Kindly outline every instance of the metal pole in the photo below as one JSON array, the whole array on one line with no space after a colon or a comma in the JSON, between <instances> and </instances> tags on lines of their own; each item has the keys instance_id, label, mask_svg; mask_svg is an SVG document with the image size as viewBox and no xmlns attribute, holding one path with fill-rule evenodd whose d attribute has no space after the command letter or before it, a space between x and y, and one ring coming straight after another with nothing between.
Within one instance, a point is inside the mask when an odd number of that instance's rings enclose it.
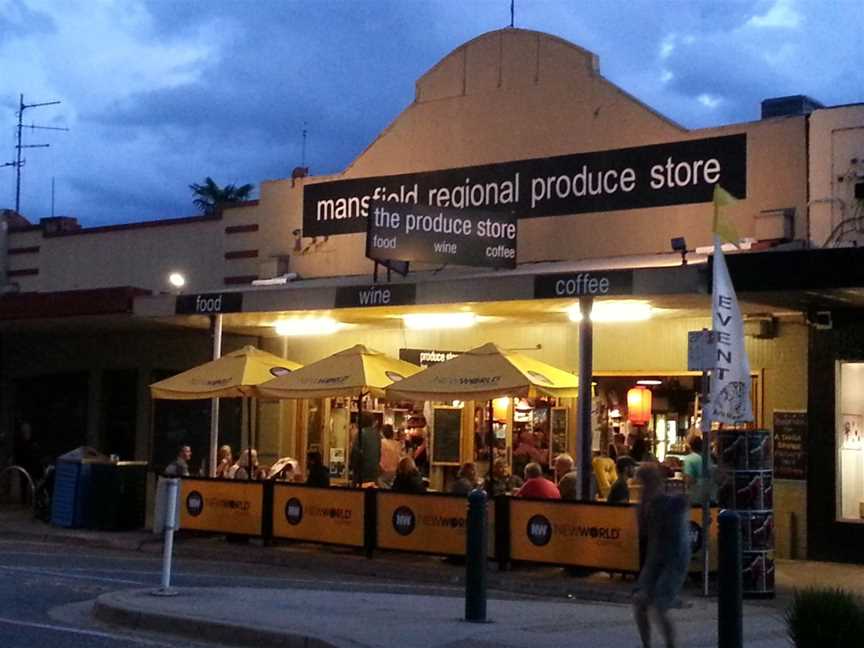
<instances>
[{"instance_id":1,"label":"metal pole","mask_svg":"<svg viewBox=\"0 0 864 648\"><path fill-rule=\"evenodd\" d=\"M163 559L161 579L161 587L152 593L155 595L168 596L172 596L177 594L177 590L172 590L170 586L173 546L173 537L176 526L176 517L177 513L176 508L180 479L172 478L167 481L166 495L168 499L165 507L166 513L166 518L164 526L165 532L163 551Z\"/></svg>"},{"instance_id":2,"label":"metal pole","mask_svg":"<svg viewBox=\"0 0 864 648\"><path fill-rule=\"evenodd\" d=\"M466 536L465 620L471 622L486 622L487 602L486 582L487 578L487 532L486 519L487 495L483 489L475 489L468 496Z\"/></svg>"},{"instance_id":3,"label":"metal pole","mask_svg":"<svg viewBox=\"0 0 864 648\"><path fill-rule=\"evenodd\" d=\"M718 572L718 648L743 648L743 581L741 535L741 525L740 516L733 511L725 510L718 517L719 533Z\"/></svg>"},{"instance_id":4,"label":"metal pole","mask_svg":"<svg viewBox=\"0 0 864 648\"><path fill-rule=\"evenodd\" d=\"M23 94L19 94L19 106L17 128L16 163L16 183L15 206L15 211L20 214L20 197L21 179L22 157L22 127L23 111L25 108L23 101Z\"/></svg>"},{"instance_id":5,"label":"metal pole","mask_svg":"<svg viewBox=\"0 0 864 648\"><path fill-rule=\"evenodd\" d=\"M578 403L579 460L580 466L579 470L581 497L581 501L591 501L591 477L593 469L592 464L593 455L592 448L591 409L591 388L593 369L593 325L590 317L593 305L593 297L580 297L579 305L582 316L579 326L579 370Z\"/></svg>"},{"instance_id":6,"label":"metal pole","mask_svg":"<svg viewBox=\"0 0 864 648\"><path fill-rule=\"evenodd\" d=\"M362 424L363 402L363 394L361 393L358 397L357 401L358 405L357 424L358 435L356 441L358 450L357 457L356 475L354 476L356 486L362 486L363 482L363 471L364 467L363 463L364 459L363 452L363 433Z\"/></svg>"},{"instance_id":7,"label":"metal pole","mask_svg":"<svg viewBox=\"0 0 864 648\"><path fill-rule=\"evenodd\" d=\"M711 433L711 422L709 414L710 398L710 375L709 371L703 371L702 380L702 415L700 428L702 432L702 481L700 485L702 489L703 568L703 596L709 596L709 578L710 564L709 560L710 516L710 455Z\"/></svg>"},{"instance_id":8,"label":"metal pole","mask_svg":"<svg viewBox=\"0 0 864 648\"><path fill-rule=\"evenodd\" d=\"M496 440L494 430L494 401L490 399L488 403L488 412L489 420L487 428L487 446L489 463L488 474L492 475L493 470Z\"/></svg>"},{"instance_id":9,"label":"metal pole","mask_svg":"<svg viewBox=\"0 0 864 648\"><path fill-rule=\"evenodd\" d=\"M211 403L210 430L209 465L209 469L208 473L211 478L216 476L218 456L219 430L219 398L212 398ZM222 313L210 315L210 325L212 340L212 359L217 361L221 356L222 334Z\"/></svg>"}]
</instances>

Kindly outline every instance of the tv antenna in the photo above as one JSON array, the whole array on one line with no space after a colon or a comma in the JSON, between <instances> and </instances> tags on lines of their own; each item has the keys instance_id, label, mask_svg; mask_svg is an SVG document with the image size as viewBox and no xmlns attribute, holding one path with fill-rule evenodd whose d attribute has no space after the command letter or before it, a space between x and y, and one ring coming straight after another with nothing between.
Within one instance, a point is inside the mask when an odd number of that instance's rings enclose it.
<instances>
[{"instance_id":1,"label":"tv antenna","mask_svg":"<svg viewBox=\"0 0 864 648\"><path fill-rule=\"evenodd\" d=\"M19 102L16 139L16 157L15 161L3 164L2 166L14 166L16 169L16 182L15 209L16 213L20 213L20 202L21 172L26 161L23 157L23 149L28 148L45 148L50 147L50 144L22 144L22 132L24 128L28 128L32 130L43 130L70 131L65 127L56 127L31 124L25 125L23 122L24 111L28 109L52 105L56 105L61 103L61 101L55 101L27 104L24 103L24 94L19 94Z\"/></svg>"},{"instance_id":2,"label":"tv antenna","mask_svg":"<svg viewBox=\"0 0 864 648\"><path fill-rule=\"evenodd\" d=\"M302 145L301 164L302 168L306 166L306 160L307 138L308 133L307 126L307 122L303 121L302 138Z\"/></svg>"}]
</instances>

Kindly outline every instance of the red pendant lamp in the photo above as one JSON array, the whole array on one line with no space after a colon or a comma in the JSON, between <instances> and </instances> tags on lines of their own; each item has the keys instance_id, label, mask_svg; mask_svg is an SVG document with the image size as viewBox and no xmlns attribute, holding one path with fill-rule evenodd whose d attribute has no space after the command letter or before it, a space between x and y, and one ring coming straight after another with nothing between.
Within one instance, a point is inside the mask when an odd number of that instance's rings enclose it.
<instances>
[{"instance_id":1,"label":"red pendant lamp","mask_svg":"<svg viewBox=\"0 0 864 648\"><path fill-rule=\"evenodd\" d=\"M640 385L628 390L627 395L628 417L630 422L635 425L645 425L650 421L652 410L652 394L650 390Z\"/></svg>"}]
</instances>

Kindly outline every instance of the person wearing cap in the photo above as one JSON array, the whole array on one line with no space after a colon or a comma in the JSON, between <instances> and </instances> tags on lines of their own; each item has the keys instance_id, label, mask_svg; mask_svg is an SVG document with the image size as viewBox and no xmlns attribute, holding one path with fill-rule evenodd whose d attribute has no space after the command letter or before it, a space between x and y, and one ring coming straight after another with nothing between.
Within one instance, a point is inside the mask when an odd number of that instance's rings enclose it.
<instances>
[{"instance_id":1,"label":"person wearing cap","mask_svg":"<svg viewBox=\"0 0 864 648\"><path fill-rule=\"evenodd\" d=\"M619 457L616 461L617 480L612 484L607 500L608 503L629 503L629 489L628 480L632 478L638 465L636 461L627 455Z\"/></svg>"}]
</instances>

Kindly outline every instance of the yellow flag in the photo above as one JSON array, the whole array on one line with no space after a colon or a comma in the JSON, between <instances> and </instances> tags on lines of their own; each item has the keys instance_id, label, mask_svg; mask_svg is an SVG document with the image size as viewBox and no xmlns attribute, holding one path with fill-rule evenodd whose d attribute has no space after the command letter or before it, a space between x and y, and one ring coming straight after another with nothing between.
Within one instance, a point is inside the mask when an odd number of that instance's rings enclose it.
<instances>
[{"instance_id":1,"label":"yellow flag","mask_svg":"<svg viewBox=\"0 0 864 648\"><path fill-rule=\"evenodd\" d=\"M739 246L739 236L736 228L730 220L722 216L722 208L736 203L739 201L718 184L715 184L713 195L714 214L713 223L713 233L719 237L720 239L733 244L737 247Z\"/></svg>"}]
</instances>

